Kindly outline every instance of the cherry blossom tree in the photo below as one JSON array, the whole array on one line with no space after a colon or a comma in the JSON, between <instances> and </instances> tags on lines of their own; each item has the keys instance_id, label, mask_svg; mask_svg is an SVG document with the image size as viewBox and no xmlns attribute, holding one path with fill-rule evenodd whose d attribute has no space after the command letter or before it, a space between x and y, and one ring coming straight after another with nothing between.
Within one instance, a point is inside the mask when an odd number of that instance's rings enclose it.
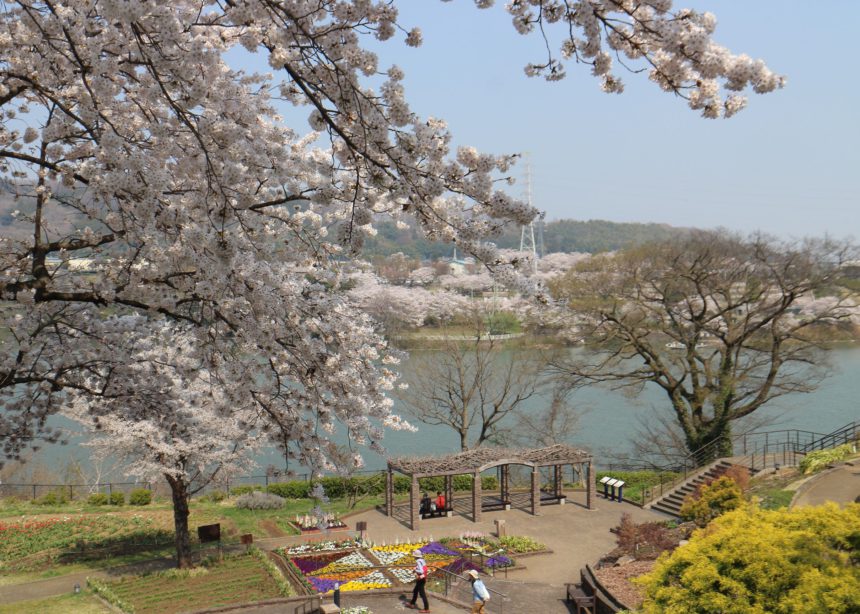
<instances>
[{"instance_id":1,"label":"cherry blossom tree","mask_svg":"<svg viewBox=\"0 0 860 614\"><path fill-rule=\"evenodd\" d=\"M6 455L15 455L41 437L53 438L47 420L70 389L96 398L109 390L112 373L136 361L115 338L149 333L151 317L169 319L179 334L191 336L199 365L237 407L252 405L304 463L324 469L334 424L343 423L354 440L378 448L383 426L399 427L386 394L395 381L385 343L340 284L343 261L360 250L376 219L415 219L426 238L452 242L484 263L500 283L531 291L534 285L486 239L508 224L527 224L536 211L496 187L515 159L461 147L454 151L444 121L414 114L406 101L401 68L381 65L367 43L405 36L406 45L420 46L421 30L399 24L395 2L279 0L18 0L0 6L0 173L21 206L0 240L0 298L4 315L0 361L0 433ZM563 58L590 65L606 91L619 92L623 86L611 63L613 54L645 69L660 88L684 98L707 117L730 116L744 105L738 91L769 92L783 84L762 62L731 53L711 40L716 22L712 14L673 9L670 0L516 1L507 4L517 32L546 37L549 57L527 65L527 73L555 80L564 76ZM273 72L260 74L233 69L227 55L237 50L265 57ZM279 104L306 110L310 128L283 123Z\"/></svg>"},{"instance_id":2,"label":"cherry blossom tree","mask_svg":"<svg viewBox=\"0 0 860 614\"><path fill-rule=\"evenodd\" d=\"M217 478L224 479L254 466L249 455L262 444L265 423L255 405L248 398L244 405L237 405L218 378L201 366L195 340L187 335L177 334L175 328L157 322L149 324L157 329L144 336L127 338L129 361L114 366L108 376L95 378L104 387L98 396L73 394L67 402L66 415L90 427L95 434L85 445L96 448L96 460L113 459L120 463L126 475L148 481L166 478L172 493L177 561L180 568L192 567L188 521L190 498Z\"/></svg>"}]
</instances>

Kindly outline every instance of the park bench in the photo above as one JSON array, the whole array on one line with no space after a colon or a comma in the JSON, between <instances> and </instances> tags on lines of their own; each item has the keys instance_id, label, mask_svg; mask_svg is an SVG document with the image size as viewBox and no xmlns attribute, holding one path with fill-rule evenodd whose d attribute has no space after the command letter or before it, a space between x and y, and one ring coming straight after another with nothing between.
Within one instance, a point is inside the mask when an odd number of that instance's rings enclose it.
<instances>
[{"instance_id":1,"label":"park bench","mask_svg":"<svg viewBox=\"0 0 860 614\"><path fill-rule=\"evenodd\" d=\"M594 614L595 610L595 597L586 594L582 589L581 584L567 583L567 598L568 602L574 605L576 614Z\"/></svg>"},{"instance_id":2,"label":"park bench","mask_svg":"<svg viewBox=\"0 0 860 614\"><path fill-rule=\"evenodd\" d=\"M511 509L511 501L507 499L502 499L498 497L483 497L481 507L482 511L502 511Z\"/></svg>"},{"instance_id":3,"label":"park bench","mask_svg":"<svg viewBox=\"0 0 860 614\"><path fill-rule=\"evenodd\" d=\"M453 516L453 507L450 505L443 509L429 510L421 514L422 519L425 519L439 517Z\"/></svg>"}]
</instances>

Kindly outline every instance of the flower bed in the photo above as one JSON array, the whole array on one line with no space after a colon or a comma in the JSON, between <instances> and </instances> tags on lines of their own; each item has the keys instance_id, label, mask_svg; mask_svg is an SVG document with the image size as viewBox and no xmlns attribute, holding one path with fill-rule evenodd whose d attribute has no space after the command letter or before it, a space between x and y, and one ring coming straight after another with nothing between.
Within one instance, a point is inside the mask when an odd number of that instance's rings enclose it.
<instances>
[{"instance_id":1,"label":"flower bed","mask_svg":"<svg viewBox=\"0 0 860 614\"><path fill-rule=\"evenodd\" d=\"M287 556L292 556L318 552L323 552L352 549L356 548L357 544L356 540L352 539L339 541L329 540L298 545L283 549L283 553Z\"/></svg>"},{"instance_id":2,"label":"flower bed","mask_svg":"<svg viewBox=\"0 0 860 614\"><path fill-rule=\"evenodd\" d=\"M348 528L336 515L329 513L324 513L320 515L307 514L301 515L297 515L288 523L302 533L315 533L323 531L336 530L344 530Z\"/></svg>"},{"instance_id":3,"label":"flower bed","mask_svg":"<svg viewBox=\"0 0 860 614\"><path fill-rule=\"evenodd\" d=\"M292 547L281 550L307 589L315 592L324 593L334 590L336 585L343 591L368 590L410 584L414 581L415 551L419 550L427 564L431 578L438 569L461 575L469 570L487 571L514 565L514 559L499 551L488 555L481 566L470 559L470 553L477 551L475 545L456 539L443 541L426 541L387 545L376 545L361 549L356 541L335 542L331 541Z\"/></svg>"},{"instance_id":4,"label":"flower bed","mask_svg":"<svg viewBox=\"0 0 860 614\"><path fill-rule=\"evenodd\" d=\"M344 591L366 590L376 588L386 588L392 585L391 581L380 571L373 569L374 565L367 557L358 550L331 552L305 556L292 556L283 551L289 558L290 563L300 572L304 579L315 592L326 593L333 590L337 584Z\"/></svg>"}]
</instances>

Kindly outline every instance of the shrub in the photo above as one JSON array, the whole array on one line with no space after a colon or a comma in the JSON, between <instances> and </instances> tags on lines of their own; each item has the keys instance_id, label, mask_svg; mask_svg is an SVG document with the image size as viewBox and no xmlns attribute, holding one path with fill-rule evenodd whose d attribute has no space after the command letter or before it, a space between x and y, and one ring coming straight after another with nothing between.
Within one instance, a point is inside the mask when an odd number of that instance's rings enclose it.
<instances>
[{"instance_id":1,"label":"shrub","mask_svg":"<svg viewBox=\"0 0 860 614\"><path fill-rule=\"evenodd\" d=\"M257 510L270 509L281 509L284 505L286 499L274 494L255 491L240 496L236 500L235 507L241 509Z\"/></svg>"},{"instance_id":2,"label":"shrub","mask_svg":"<svg viewBox=\"0 0 860 614\"><path fill-rule=\"evenodd\" d=\"M743 496L739 487L731 478L723 476L709 484L702 487L698 493L687 498L679 511L683 520L693 520L698 526L702 527L715 518L728 511L738 508L743 503Z\"/></svg>"},{"instance_id":3,"label":"shrub","mask_svg":"<svg viewBox=\"0 0 860 614\"><path fill-rule=\"evenodd\" d=\"M293 481L269 484L267 488L267 492L285 499L299 499L308 498L310 494L311 484L306 481L297 480Z\"/></svg>"},{"instance_id":4,"label":"shrub","mask_svg":"<svg viewBox=\"0 0 860 614\"><path fill-rule=\"evenodd\" d=\"M845 459L853 453L853 448L852 444L846 444L829 449L816 451L806 454L800 464L800 468L803 474L807 474L817 472L824 468L829 464Z\"/></svg>"},{"instance_id":5,"label":"shrub","mask_svg":"<svg viewBox=\"0 0 860 614\"><path fill-rule=\"evenodd\" d=\"M37 505L48 506L53 506L62 505L68 502L65 493L61 491L51 491L40 497L33 502Z\"/></svg>"},{"instance_id":6,"label":"shrub","mask_svg":"<svg viewBox=\"0 0 860 614\"><path fill-rule=\"evenodd\" d=\"M640 560L653 559L662 552L673 549L677 542L673 537L670 528L661 522L655 522L636 524L629 513L623 513L617 533L617 545L626 554L631 555Z\"/></svg>"},{"instance_id":7,"label":"shrub","mask_svg":"<svg viewBox=\"0 0 860 614\"><path fill-rule=\"evenodd\" d=\"M125 497L124 493L120 492L115 492L110 494L109 499L110 506L111 505L121 506L125 504Z\"/></svg>"},{"instance_id":8,"label":"shrub","mask_svg":"<svg viewBox=\"0 0 860 614\"><path fill-rule=\"evenodd\" d=\"M728 477L734 481L743 493L749 489L750 479L750 472L747 467L740 465L732 465L729 469L725 471L724 476Z\"/></svg>"},{"instance_id":9,"label":"shrub","mask_svg":"<svg viewBox=\"0 0 860 614\"><path fill-rule=\"evenodd\" d=\"M129 505L142 506L149 505L152 500L152 494L150 490L146 489L134 489L129 496Z\"/></svg>"},{"instance_id":10,"label":"shrub","mask_svg":"<svg viewBox=\"0 0 860 614\"><path fill-rule=\"evenodd\" d=\"M109 501L107 494L103 493L93 493L88 497L87 501L88 505L99 506L107 505Z\"/></svg>"},{"instance_id":11,"label":"shrub","mask_svg":"<svg viewBox=\"0 0 860 614\"><path fill-rule=\"evenodd\" d=\"M230 489L230 496L236 497L250 493L256 491L263 491L263 485L240 485Z\"/></svg>"},{"instance_id":12,"label":"shrub","mask_svg":"<svg viewBox=\"0 0 860 614\"><path fill-rule=\"evenodd\" d=\"M825 612L829 614L844 614L860 612L860 569L856 536L860 536L860 506L849 504L842 509L830 503L820 506L774 511L761 510L753 506L732 511L713 521L706 531L696 531L688 544L658 561L652 572L636 582L645 587L646 599L641 610L648 614L662 612Z\"/></svg>"},{"instance_id":13,"label":"shrub","mask_svg":"<svg viewBox=\"0 0 860 614\"><path fill-rule=\"evenodd\" d=\"M545 545L527 536L503 536L498 539L499 544L509 552L518 553L536 552L547 549Z\"/></svg>"},{"instance_id":14,"label":"shrub","mask_svg":"<svg viewBox=\"0 0 860 614\"><path fill-rule=\"evenodd\" d=\"M214 490L207 494L205 498L206 499L214 503L219 503L227 498L227 494L223 491L218 490Z\"/></svg>"},{"instance_id":15,"label":"shrub","mask_svg":"<svg viewBox=\"0 0 860 614\"><path fill-rule=\"evenodd\" d=\"M419 486L422 491L431 492L444 491L445 485L444 475L435 477L423 478L419 479ZM452 486L455 491L471 491L472 487L472 475L454 475ZM498 488L498 479L494 476L481 476L481 486L482 490L494 490ZM408 478L405 492L409 492Z\"/></svg>"}]
</instances>

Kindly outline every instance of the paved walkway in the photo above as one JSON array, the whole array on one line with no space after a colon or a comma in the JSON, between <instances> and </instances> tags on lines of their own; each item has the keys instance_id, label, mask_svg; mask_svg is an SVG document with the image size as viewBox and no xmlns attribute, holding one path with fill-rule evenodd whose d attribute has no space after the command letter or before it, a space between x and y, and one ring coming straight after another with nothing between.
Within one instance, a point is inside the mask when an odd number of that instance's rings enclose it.
<instances>
[{"instance_id":1,"label":"paved walkway","mask_svg":"<svg viewBox=\"0 0 860 614\"><path fill-rule=\"evenodd\" d=\"M852 502L860 498L860 459L855 459L814 476L801 485L792 502L792 507L812 506L819 505L829 501L841 504Z\"/></svg>"},{"instance_id":2,"label":"paved walkway","mask_svg":"<svg viewBox=\"0 0 860 614\"><path fill-rule=\"evenodd\" d=\"M608 530L618 525L623 513L629 513L636 522L671 519L667 514L639 508L631 504L614 502L595 496L593 510L585 509L585 492L569 493L568 503L564 505L548 505L540 508L540 516L534 516L524 509L482 513L482 522L474 523L467 515L459 514L449 518L436 518L420 521L418 529L413 532L402 522L375 510L349 517L350 522L366 521L368 528L367 537L377 543L388 543L410 541L417 539L459 535L466 531L478 531L488 534L495 533L495 519L505 520L507 534L529 536L549 546L555 553L550 556L527 557L520 560L526 568L520 571L511 572L510 578L522 582L539 582L561 586L578 578L578 570L587 563L594 563L604 554L615 547L615 536Z\"/></svg>"}]
</instances>

